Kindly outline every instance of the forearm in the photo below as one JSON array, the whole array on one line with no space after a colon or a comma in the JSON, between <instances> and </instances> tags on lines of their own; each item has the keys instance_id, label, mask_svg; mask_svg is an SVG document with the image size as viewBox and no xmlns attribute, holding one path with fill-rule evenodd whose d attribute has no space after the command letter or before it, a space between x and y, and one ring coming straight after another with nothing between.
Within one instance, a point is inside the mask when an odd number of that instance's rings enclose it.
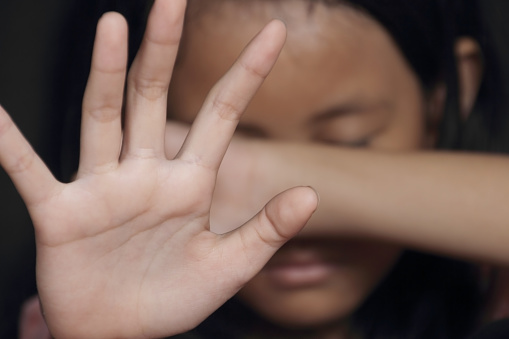
<instances>
[{"instance_id":1,"label":"forearm","mask_svg":"<svg viewBox=\"0 0 509 339\"><path fill-rule=\"evenodd\" d=\"M297 185L310 185L318 191L321 197L319 209L304 231L309 234L330 234L374 237L399 242L407 246L465 257L509 263L509 210L506 205L509 197L509 158L498 156L433 152L389 153L344 149L314 145L288 144L273 144L273 150L266 155L273 158L266 162L272 170L271 180L279 180L280 189Z\"/></svg>"}]
</instances>

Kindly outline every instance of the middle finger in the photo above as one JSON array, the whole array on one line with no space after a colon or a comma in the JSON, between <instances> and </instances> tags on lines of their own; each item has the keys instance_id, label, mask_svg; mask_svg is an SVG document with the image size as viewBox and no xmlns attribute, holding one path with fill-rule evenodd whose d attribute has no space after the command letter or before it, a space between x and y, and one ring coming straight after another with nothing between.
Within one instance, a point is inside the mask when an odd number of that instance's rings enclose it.
<instances>
[{"instance_id":1,"label":"middle finger","mask_svg":"<svg viewBox=\"0 0 509 339\"><path fill-rule=\"evenodd\" d=\"M144 38L128 77L128 83L126 113L123 150L123 156L132 155L139 157L164 157L164 139L167 103L167 92L179 46L186 4L186 0L156 0L150 14Z\"/></svg>"}]
</instances>

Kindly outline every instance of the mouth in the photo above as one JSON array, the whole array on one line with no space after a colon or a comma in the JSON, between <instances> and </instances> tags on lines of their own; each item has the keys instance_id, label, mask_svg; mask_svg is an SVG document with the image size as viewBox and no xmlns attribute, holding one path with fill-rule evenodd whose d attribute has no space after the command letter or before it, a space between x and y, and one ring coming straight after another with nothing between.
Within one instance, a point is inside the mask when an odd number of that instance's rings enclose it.
<instances>
[{"instance_id":1,"label":"mouth","mask_svg":"<svg viewBox=\"0 0 509 339\"><path fill-rule=\"evenodd\" d=\"M323 247L313 246L309 243L304 246L299 245L285 247L272 258L262 271L270 280L273 285L282 289L292 289L316 287L318 285L325 284L334 273L339 269L340 263L332 258Z\"/></svg>"},{"instance_id":2,"label":"mouth","mask_svg":"<svg viewBox=\"0 0 509 339\"><path fill-rule=\"evenodd\" d=\"M290 263L285 265L273 265L265 268L264 272L274 285L282 289L295 289L306 288L324 284L333 274L337 268L333 265L320 262L315 263L297 264Z\"/></svg>"}]
</instances>

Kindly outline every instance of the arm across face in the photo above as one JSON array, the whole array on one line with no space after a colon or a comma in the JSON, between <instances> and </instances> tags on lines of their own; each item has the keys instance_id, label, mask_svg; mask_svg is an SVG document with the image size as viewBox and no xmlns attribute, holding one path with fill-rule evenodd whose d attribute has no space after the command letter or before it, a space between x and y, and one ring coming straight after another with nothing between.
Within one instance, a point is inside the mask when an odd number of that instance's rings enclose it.
<instances>
[{"instance_id":1,"label":"arm across face","mask_svg":"<svg viewBox=\"0 0 509 339\"><path fill-rule=\"evenodd\" d=\"M234 224L235 220L255 212L263 201L277 192L298 185L307 185L316 189L320 196L320 206L300 234L309 235L363 236L397 243L403 246L461 258L507 265L509 261L509 252L505 243L509 236L507 225L509 213L505 203L509 188L509 181L506 174L509 169L509 157L476 153L432 151L389 152L328 146L316 143L296 143L240 138L234 139L219 172L215 198L212 207L212 223L222 225ZM249 156L249 171L243 173L235 170L239 165L236 159ZM259 184L246 180L246 175Z\"/></svg>"},{"instance_id":2,"label":"arm across face","mask_svg":"<svg viewBox=\"0 0 509 339\"><path fill-rule=\"evenodd\" d=\"M447 152L414 152L404 153L363 151L313 146L299 148L297 154L296 145L280 145L277 160L287 164L286 178L302 177L308 179L302 184L313 185L321 196L320 208L303 232L331 231L334 227L334 220L340 220L338 232L342 234L365 235L395 241L409 246L467 258L483 259L494 262L508 263L509 254L505 245L506 229L505 225L509 217L504 202L509 186L505 173L509 166L509 159L501 156ZM294 171L300 174L288 174Z\"/></svg>"}]
</instances>

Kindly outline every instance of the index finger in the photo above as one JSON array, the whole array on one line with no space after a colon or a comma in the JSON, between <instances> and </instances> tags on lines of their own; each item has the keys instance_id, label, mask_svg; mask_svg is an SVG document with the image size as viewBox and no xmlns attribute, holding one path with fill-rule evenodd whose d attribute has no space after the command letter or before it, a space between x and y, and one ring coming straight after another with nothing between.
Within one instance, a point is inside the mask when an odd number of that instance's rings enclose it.
<instances>
[{"instance_id":1,"label":"index finger","mask_svg":"<svg viewBox=\"0 0 509 339\"><path fill-rule=\"evenodd\" d=\"M275 20L267 25L248 45L232 67L212 89L205 101L193 124L186 140L177 157L185 161L191 162L217 171L227 149L239 120L250 101L267 76L274 65L283 47L286 37L286 27L281 21Z\"/></svg>"}]
</instances>

